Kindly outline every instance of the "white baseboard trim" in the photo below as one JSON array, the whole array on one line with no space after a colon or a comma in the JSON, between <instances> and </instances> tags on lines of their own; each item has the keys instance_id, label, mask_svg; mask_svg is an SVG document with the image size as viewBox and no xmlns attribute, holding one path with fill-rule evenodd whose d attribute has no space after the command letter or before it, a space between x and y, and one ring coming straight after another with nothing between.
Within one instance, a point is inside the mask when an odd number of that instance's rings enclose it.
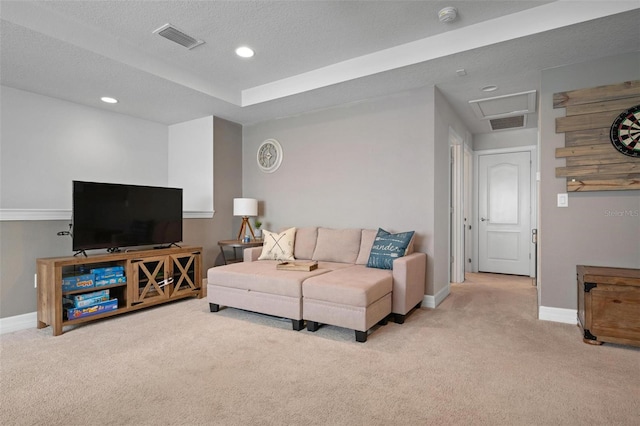
<instances>
[{"instance_id":1,"label":"white baseboard trim","mask_svg":"<svg viewBox=\"0 0 640 426\"><path fill-rule=\"evenodd\" d=\"M539 320L549 321L577 325L577 310L573 309L556 308L552 307L540 306L538 316Z\"/></svg>"},{"instance_id":2,"label":"white baseboard trim","mask_svg":"<svg viewBox=\"0 0 640 426\"><path fill-rule=\"evenodd\" d=\"M450 293L450 285L447 285L446 287L437 292L435 296L428 295L424 295L423 300L422 306L429 308L436 308Z\"/></svg>"},{"instance_id":3,"label":"white baseboard trim","mask_svg":"<svg viewBox=\"0 0 640 426\"><path fill-rule=\"evenodd\" d=\"M0 318L0 334L3 334L26 329L36 327L37 321L37 312L33 312L29 313L5 318Z\"/></svg>"}]
</instances>

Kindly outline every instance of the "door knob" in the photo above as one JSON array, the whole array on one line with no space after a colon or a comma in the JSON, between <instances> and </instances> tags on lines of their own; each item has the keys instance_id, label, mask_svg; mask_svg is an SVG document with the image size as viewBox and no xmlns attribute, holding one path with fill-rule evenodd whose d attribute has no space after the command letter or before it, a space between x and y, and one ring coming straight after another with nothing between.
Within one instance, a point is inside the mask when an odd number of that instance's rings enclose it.
<instances>
[{"instance_id":1,"label":"door knob","mask_svg":"<svg viewBox=\"0 0 640 426\"><path fill-rule=\"evenodd\" d=\"M487 221L490 219L488 218L483 218L482 216L481 221L485 222L483 221Z\"/></svg>"}]
</instances>

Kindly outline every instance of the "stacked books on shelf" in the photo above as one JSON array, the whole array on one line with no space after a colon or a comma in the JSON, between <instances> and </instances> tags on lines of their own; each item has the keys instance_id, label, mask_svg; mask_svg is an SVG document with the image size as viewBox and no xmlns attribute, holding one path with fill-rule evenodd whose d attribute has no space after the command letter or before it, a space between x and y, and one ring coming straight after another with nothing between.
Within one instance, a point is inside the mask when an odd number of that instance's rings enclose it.
<instances>
[{"instance_id":1,"label":"stacked books on shelf","mask_svg":"<svg viewBox=\"0 0 640 426\"><path fill-rule=\"evenodd\" d=\"M104 289L86 293L67 295L63 296L63 307L66 311L68 320L75 319L100 314L118 309L118 298L111 298L109 289ZM84 270L82 274L63 277L62 291L68 291L83 290L117 284L126 283L126 279L123 266L116 265L90 269L89 271Z\"/></svg>"}]
</instances>

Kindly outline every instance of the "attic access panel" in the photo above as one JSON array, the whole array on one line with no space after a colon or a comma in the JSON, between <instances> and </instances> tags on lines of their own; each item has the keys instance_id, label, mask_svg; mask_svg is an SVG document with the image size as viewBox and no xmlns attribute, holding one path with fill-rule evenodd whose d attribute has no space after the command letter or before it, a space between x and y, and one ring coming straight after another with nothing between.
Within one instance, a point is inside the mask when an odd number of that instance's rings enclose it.
<instances>
[{"instance_id":1,"label":"attic access panel","mask_svg":"<svg viewBox=\"0 0 640 426\"><path fill-rule=\"evenodd\" d=\"M519 93L469 101L471 108L479 119L490 119L521 115L536 112L536 90Z\"/></svg>"}]
</instances>

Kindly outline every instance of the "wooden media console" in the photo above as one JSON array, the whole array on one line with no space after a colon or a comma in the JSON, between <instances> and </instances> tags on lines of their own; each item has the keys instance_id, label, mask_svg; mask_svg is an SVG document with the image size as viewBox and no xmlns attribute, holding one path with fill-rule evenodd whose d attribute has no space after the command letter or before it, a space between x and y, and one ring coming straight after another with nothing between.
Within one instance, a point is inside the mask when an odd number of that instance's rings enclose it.
<instances>
[{"instance_id":1,"label":"wooden media console","mask_svg":"<svg viewBox=\"0 0 640 426\"><path fill-rule=\"evenodd\" d=\"M62 334L64 326L76 325L188 297L203 297L201 247L180 247L132 251L83 257L37 258L37 328L52 326L53 336ZM76 319L68 319L63 304L63 298L109 289L110 299L117 299L117 309ZM63 277L71 275L81 275L91 268L112 267L122 267L126 282L102 286L70 290L63 290Z\"/></svg>"}]
</instances>

